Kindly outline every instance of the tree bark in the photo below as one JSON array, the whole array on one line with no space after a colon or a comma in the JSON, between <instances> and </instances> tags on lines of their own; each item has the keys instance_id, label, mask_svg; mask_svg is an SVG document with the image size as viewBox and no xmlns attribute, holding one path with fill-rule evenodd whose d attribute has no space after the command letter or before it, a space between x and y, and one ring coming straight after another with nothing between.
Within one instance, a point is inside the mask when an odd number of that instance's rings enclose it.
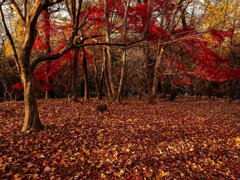
<instances>
[{"instance_id":1,"label":"tree bark","mask_svg":"<svg viewBox=\"0 0 240 180\"><path fill-rule=\"evenodd\" d=\"M21 78L24 89L24 98L25 112L25 116L21 131L24 132L28 131L29 130L39 130L43 129L43 126L40 121L38 109L37 100L35 90L33 77L31 72L24 72L26 73L22 73Z\"/></svg>"},{"instance_id":2,"label":"tree bark","mask_svg":"<svg viewBox=\"0 0 240 180\"><path fill-rule=\"evenodd\" d=\"M121 95L123 84L125 72L126 57L126 50L124 50L122 57L122 61L121 74L119 83L118 88L118 90L116 100L117 103L121 103Z\"/></svg>"},{"instance_id":3,"label":"tree bark","mask_svg":"<svg viewBox=\"0 0 240 180\"><path fill-rule=\"evenodd\" d=\"M94 65L94 81L96 89L97 95L97 99L100 100L102 99L102 92L103 80L105 68L105 61L103 60L100 74L100 78L98 78L98 73L99 75L96 61L95 49L94 51L94 45L92 48L94 60L93 59Z\"/></svg>"},{"instance_id":4,"label":"tree bark","mask_svg":"<svg viewBox=\"0 0 240 180\"><path fill-rule=\"evenodd\" d=\"M116 96L115 81L114 83L113 72L113 64L111 50L110 46L105 46L104 50L104 54L106 58L106 62L107 76L111 93L108 94L112 96L111 98L110 96L111 101L115 101ZM104 0L104 17L106 21L105 37L105 41L108 43L110 43L110 32L109 17L108 0Z\"/></svg>"},{"instance_id":5,"label":"tree bark","mask_svg":"<svg viewBox=\"0 0 240 180\"><path fill-rule=\"evenodd\" d=\"M88 101L89 99L89 90L88 75L87 60L85 54L84 48L82 48L83 57L82 62L83 75L84 85L84 101Z\"/></svg>"},{"instance_id":6,"label":"tree bark","mask_svg":"<svg viewBox=\"0 0 240 180\"><path fill-rule=\"evenodd\" d=\"M78 68L78 58L79 48L75 48L77 49L74 49L74 56L73 60L71 64L72 65L71 70L72 70L71 75L71 101L76 102L77 100L77 81L76 83Z\"/></svg>"},{"instance_id":7,"label":"tree bark","mask_svg":"<svg viewBox=\"0 0 240 180\"><path fill-rule=\"evenodd\" d=\"M50 20L50 12L48 10L44 10L42 14L43 26L47 27L48 28L44 28L45 39L47 48L47 54L50 54L51 53L50 36L50 25L51 27ZM45 92L45 99L54 98L54 90L52 89L47 89ZM47 66L46 73L47 75L50 71L52 67L51 68L52 64L51 61L47 61ZM52 78L48 77L46 79L46 84L51 84L49 85L53 86L53 82L54 83Z\"/></svg>"},{"instance_id":8,"label":"tree bark","mask_svg":"<svg viewBox=\"0 0 240 180\"><path fill-rule=\"evenodd\" d=\"M151 95L152 79L152 70L151 66L149 66L150 63L149 58L150 60L149 52L150 54L149 49L149 44L146 44L146 47L145 45L143 49L144 53L145 58L144 56L144 58L146 70L145 73L146 73L147 87L147 93L150 98Z\"/></svg>"},{"instance_id":9,"label":"tree bark","mask_svg":"<svg viewBox=\"0 0 240 180\"><path fill-rule=\"evenodd\" d=\"M50 97L50 99L54 98L54 90L53 89L49 89L45 91L45 99L49 99ZM52 79L48 77L46 79L46 83L49 84L51 84L52 87L54 83L53 79ZM50 73L49 72L51 68L51 62L47 62L48 66L47 71L46 69L46 73Z\"/></svg>"},{"instance_id":10,"label":"tree bark","mask_svg":"<svg viewBox=\"0 0 240 180\"><path fill-rule=\"evenodd\" d=\"M125 73L126 56L126 49L124 48L122 56L122 60L121 73L120 80L119 82L117 95L116 100L119 104L120 102L121 95L123 84ZM122 40L123 44L126 43L126 39L127 27L127 20L128 12L130 1L131 0L127 0L126 2L124 15L123 24L123 29Z\"/></svg>"},{"instance_id":11,"label":"tree bark","mask_svg":"<svg viewBox=\"0 0 240 180\"><path fill-rule=\"evenodd\" d=\"M150 50L149 50L150 48L148 42L143 49L145 55L144 60L145 58L146 75L147 85L147 93L149 98L151 95L152 79L152 70L150 66L149 67L150 62L150 58L149 53L150 55ZM143 39L146 40L148 39L149 32L147 31L149 31L149 27L151 19L151 13L152 9L151 2L153 1L149 0L147 2L147 14L148 12L147 21L145 27L144 33L143 35Z\"/></svg>"},{"instance_id":12,"label":"tree bark","mask_svg":"<svg viewBox=\"0 0 240 180\"><path fill-rule=\"evenodd\" d=\"M159 68L161 63L163 59L164 51L165 51L164 46L160 45L159 48L158 52L158 56L156 62L154 70L153 83L152 81L151 95L149 101L151 103L152 103L156 96L158 88L159 78L158 74L159 72Z\"/></svg>"},{"instance_id":13,"label":"tree bark","mask_svg":"<svg viewBox=\"0 0 240 180\"><path fill-rule=\"evenodd\" d=\"M107 65L107 57L106 48L104 45L103 50L103 65L105 66L102 66L104 69L103 73L104 72L105 83L107 88L108 94L110 101L111 101L115 100L112 98L114 98L112 93L109 80L108 75L108 69L106 63Z\"/></svg>"}]
</instances>

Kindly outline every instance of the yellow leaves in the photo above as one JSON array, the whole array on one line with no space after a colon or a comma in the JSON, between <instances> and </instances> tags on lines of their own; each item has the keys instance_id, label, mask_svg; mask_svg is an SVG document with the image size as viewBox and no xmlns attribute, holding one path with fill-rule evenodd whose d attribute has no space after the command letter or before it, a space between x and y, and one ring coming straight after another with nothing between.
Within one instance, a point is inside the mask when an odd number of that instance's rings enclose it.
<instances>
[{"instance_id":1,"label":"yellow leaves","mask_svg":"<svg viewBox=\"0 0 240 180\"><path fill-rule=\"evenodd\" d=\"M120 177L125 173L123 169L121 168L119 172L115 172L114 170L113 175L113 176L118 177Z\"/></svg>"},{"instance_id":2,"label":"yellow leaves","mask_svg":"<svg viewBox=\"0 0 240 180\"><path fill-rule=\"evenodd\" d=\"M99 133L101 134L98 134L97 139L98 141L102 141L103 137L103 133Z\"/></svg>"},{"instance_id":3,"label":"yellow leaves","mask_svg":"<svg viewBox=\"0 0 240 180\"><path fill-rule=\"evenodd\" d=\"M0 167L3 163L3 160L0 156Z\"/></svg>"},{"instance_id":4,"label":"yellow leaves","mask_svg":"<svg viewBox=\"0 0 240 180\"><path fill-rule=\"evenodd\" d=\"M22 49L20 48L23 42L24 38L24 25L22 21L19 21L19 18L13 20L12 19L11 24L14 30L13 31L12 35L14 42L14 44L17 50L18 50ZM13 50L10 44L9 40L8 39L5 44L5 52L6 56L13 56ZM19 51L16 52L19 54Z\"/></svg>"},{"instance_id":5,"label":"yellow leaves","mask_svg":"<svg viewBox=\"0 0 240 180\"><path fill-rule=\"evenodd\" d=\"M235 139L236 145L239 149L240 147L240 137L236 137Z\"/></svg>"},{"instance_id":6,"label":"yellow leaves","mask_svg":"<svg viewBox=\"0 0 240 180\"><path fill-rule=\"evenodd\" d=\"M82 149L83 153L88 156L90 156L90 151L83 146Z\"/></svg>"},{"instance_id":7,"label":"yellow leaves","mask_svg":"<svg viewBox=\"0 0 240 180\"><path fill-rule=\"evenodd\" d=\"M161 180L170 173L164 171L161 169L157 170L159 171L158 175L156 176L156 180Z\"/></svg>"},{"instance_id":8,"label":"yellow leaves","mask_svg":"<svg viewBox=\"0 0 240 180\"><path fill-rule=\"evenodd\" d=\"M229 28L229 26L232 26L232 22L233 18L238 18L236 17L240 15L238 10L238 13L237 10L240 4L236 1L238 0L224 1L222 1L218 3L214 4L209 3L209 1L209 0L207 0L208 2L205 4L208 4L208 6L206 10L205 25L208 26L216 28L223 26L225 27L223 28Z\"/></svg>"},{"instance_id":9,"label":"yellow leaves","mask_svg":"<svg viewBox=\"0 0 240 180\"><path fill-rule=\"evenodd\" d=\"M102 180L106 180L107 178L107 176L103 173L100 174L100 179Z\"/></svg>"}]
</instances>

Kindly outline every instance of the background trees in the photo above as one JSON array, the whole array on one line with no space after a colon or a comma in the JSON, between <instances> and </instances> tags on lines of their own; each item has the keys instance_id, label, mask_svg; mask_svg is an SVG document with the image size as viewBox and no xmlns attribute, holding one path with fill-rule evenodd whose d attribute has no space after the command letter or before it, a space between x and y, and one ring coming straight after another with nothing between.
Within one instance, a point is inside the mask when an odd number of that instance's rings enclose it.
<instances>
[{"instance_id":1,"label":"background trees","mask_svg":"<svg viewBox=\"0 0 240 180\"><path fill-rule=\"evenodd\" d=\"M239 1L227 1L218 2L207 0L201 2L193 0L175 0L170 2L165 0L127 1L122 0L86 1L79 0L27 1L23 4L16 0L1 0L0 5L1 17L2 21L1 25L6 34L1 34L1 73L8 71L9 63L14 73L19 72L24 93L25 111L25 118L22 131L26 131L30 129L38 129L42 127L39 119L36 96L43 97L43 92L47 93L44 97L53 97L53 91L56 97L65 97L70 96L73 101L77 101L77 96L83 92L84 100L88 100L90 95L97 93L99 99L103 94L107 94L110 100L118 102L125 95L132 95L137 94L146 96L150 103L154 101L159 90L164 94L171 93L171 100L176 97L176 88L193 95L198 82L206 82L207 86L213 82L224 82L230 89L231 98L236 98L239 86L239 7ZM12 79L6 81L12 92L11 86L17 81ZM2 99L7 99L3 92L1 92ZM12 87L20 89L20 83ZM11 63L15 61L15 67Z\"/></svg>"}]
</instances>

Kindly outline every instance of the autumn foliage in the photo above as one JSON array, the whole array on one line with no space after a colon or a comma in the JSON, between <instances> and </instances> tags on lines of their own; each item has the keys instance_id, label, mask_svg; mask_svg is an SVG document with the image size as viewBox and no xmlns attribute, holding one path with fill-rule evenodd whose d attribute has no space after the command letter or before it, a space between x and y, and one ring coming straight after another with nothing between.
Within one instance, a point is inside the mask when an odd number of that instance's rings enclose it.
<instances>
[{"instance_id":1,"label":"autumn foliage","mask_svg":"<svg viewBox=\"0 0 240 180\"><path fill-rule=\"evenodd\" d=\"M46 130L37 133L31 132L22 135L18 130L22 123L18 120L24 115L19 107L23 107L23 102L8 102L0 104L0 122L1 126L0 139L0 178L5 179L63 179L67 178L74 179L126 179L130 180L153 179L236 179L240 176L239 155L240 144L239 123L239 101L228 103L221 100L211 101L205 100L188 102L192 99L180 99L174 102L162 101L152 106L129 98L122 106L107 103L108 111L101 113L96 112L96 101L71 103L66 100L39 100L39 107L40 115Z\"/></svg>"},{"instance_id":2,"label":"autumn foliage","mask_svg":"<svg viewBox=\"0 0 240 180\"><path fill-rule=\"evenodd\" d=\"M117 179L130 180L153 179L237 179L240 175L239 157L240 143L239 121L240 103L240 81L239 4L238 0L226 1L218 1L162 0L138 0L134 1L120 0L87 1L53 0L26 1L24 6L17 0L0 0L1 23L0 28L5 30L5 34L0 32L0 100L22 100L24 95L24 101L0 102L0 179ZM47 96L48 91L56 92L60 90L59 97L55 94L54 98L63 97L70 97L71 103L68 99L36 100ZM207 94L210 97L224 97L221 99L206 99ZM170 102L161 97L168 97L176 102ZM21 98L12 95L18 91ZM193 95L201 98L194 100ZM98 99L89 98L96 95ZM22 125L22 133L18 132ZM84 101L78 96L84 96ZM16 77L17 70L20 76ZM105 95L104 100L99 100Z\"/></svg>"}]
</instances>

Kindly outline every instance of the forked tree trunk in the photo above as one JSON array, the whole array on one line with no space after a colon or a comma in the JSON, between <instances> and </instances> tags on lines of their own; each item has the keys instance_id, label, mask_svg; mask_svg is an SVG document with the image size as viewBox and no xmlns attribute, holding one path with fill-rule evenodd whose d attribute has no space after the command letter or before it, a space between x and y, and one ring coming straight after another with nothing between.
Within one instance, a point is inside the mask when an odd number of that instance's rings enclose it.
<instances>
[{"instance_id":1,"label":"forked tree trunk","mask_svg":"<svg viewBox=\"0 0 240 180\"><path fill-rule=\"evenodd\" d=\"M158 52L158 56L156 62L154 70L154 75L152 84L151 95L149 99L149 103L152 103L154 100L157 94L159 79L159 70L161 63L163 59L165 49L164 46L160 45L159 48Z\"/></svg>"},{"instance_id":2,"label":"forked tree trunk","mask_svg":"<svg viewBox=\"0 0 240 180\"><path fill-rule=\"evenodd\" d=\"M24 98L25 112L25 116L21 131L24 132L28 131L29 130L39 130L43 128L43 126L40 121L38 110L37 100L35 90L33 77L31 73L25 73L21 75L22 82L24 89Z\"/></svg>"},{"instance_id":3,"label":"forked tree trunk","mask_svg":"<svg viewBox=\"0 0 240 180\"><path fill-rule=\"evenodd\" d=\"M116 97L116 93L115 84L113 76L113 62L112 58L111 47L109 46L104 46L104 55L106 59L106 74L107 72L106 80L108 91L110 90L109 94L110 98L111 101L115 101ZM109 14L109 7L108 0L104 0L104 17L106 21L105 27L105 39L106 43L110 43L110 31ZM108 78L108 82L107 80Z\"/></svg>"},{"instance_id":4,"label":"forked tree trunk","mask_svg":"<svg viewBox=\"0 0 240 180\"><path fill-rule=\"evenodd\" d=\"M120 102L121 95L123 84L125 73L126 57L126 49L124 48L122 56L122 63L121 72L120 81L118 86L118 90L116 100L119 104ZM122 41L125 45L126 41L127 25L128 7L129 9L130 0L127 0L126 2L124 15L123 26L123 30Z\"/></svg>"}]
</instances>

